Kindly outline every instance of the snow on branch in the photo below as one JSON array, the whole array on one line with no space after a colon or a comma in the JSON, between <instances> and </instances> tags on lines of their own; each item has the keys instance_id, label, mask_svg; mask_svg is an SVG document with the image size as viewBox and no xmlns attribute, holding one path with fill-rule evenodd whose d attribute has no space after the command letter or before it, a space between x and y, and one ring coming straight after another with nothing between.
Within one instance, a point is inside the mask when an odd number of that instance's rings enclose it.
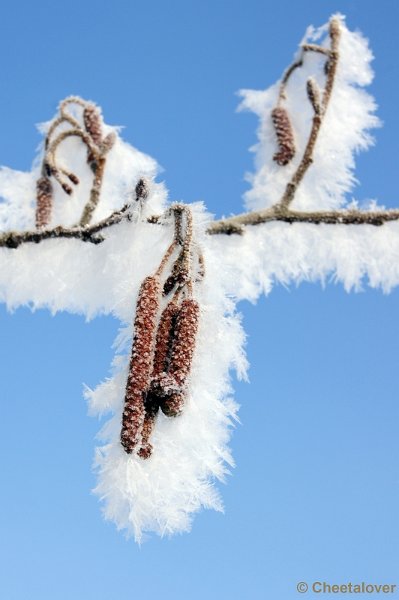
<instances>
[{"instance_id":1,"label":"snow on branch","mask_svg":"<svg viewBox=\"0 0 399 600\"><path fill-rule=\"evenodd\" d=\"M74 96L62 101L55 119L42 127L46 141L30 174L0 169L0 298L10 309L22 304L81 313L90 318L98 314L112 314L122 322L110 378L86 394L92 414L112 413L99 435L102 443L96 450L97 492L103 502L105 516L140 541L146 531L166 535L190 530L192 515L202 507L224 509L214 481L224 479L233 462L228 445L232 427L237 419L237 406L232 398L230 374L233 369L241 379L246 374L245 337L235 305L242 299L255 301L261 293L269 293L275 283L339 280L347 290L359 289L364 282L387 291L399 283L399 209L386 210L373 203L363 210L346 196L354 188L354 153L371 145L370 129L379 125L373 100L362 88L372 80L371 55L364 37L347 29L343 17L337 14L323 28L309 29L294 60L277 83L264 92L244 90L242 107L256 112L260 116L255 173L250 176L251 188L246 195L246 213L215 221L200 202L189 205L169 203L164 185L156 182L157 166L154 160L122 141L116 128L104 124L99 107Z\"/></svg>"},{"instance_id":2,"label":"snow on branch","mask_svg":"<svg viewBox=\"0 0 399 600\"><path fill-rule=\"evenodd\" d=\"M279 85L275 107L271 110L262 110L262 118L268 120L266 127L274 129L277 150L271 158L278 166L263 165L254 180L254 190L246 196L262 195L270 187L279 189L285 169L299 152L295 139L294 129L300 130L302 126L294 128L289 113L299 112L294 103L298 101L297 87L301 83L312 111L311 124L301 156L284 187L280 198L269 209L249 212L230 218L212 222L208 228L208 233L215 234L243 233L246 226L273 221L282 221L287 223L366 224L380 226L386 222L399 219L399 210L380 210L362 211L355 208L348 210L316 210L318 203L323 205L323 196L334 197L334 186L328 189L324 181L318 198L315 185L305 200L302 193L300 200L305 205L313 205L314 210L292 210L291 206L307 172L314 163L323 157L315 152L320 132L327 127L322 142L324 155L335 158L334 140L328 141L329 137L334 137L337 124L331 117L325 126L327 111L335 87L337 75L341 89L338 93L345 101L342 114L337 106L332 109L341 115L349 112L353 94L360 94L352 85L368 82L370 75L360 72L360 81L352 81L348 74L348 33L339 15L329 21L327 40L323 45L316 43L302 43L299 55L285 72ZM93 227L89 225L99 202L107 155L115 143L115 131L103 136L101 114L95 105L76 97L69 97L60 103L59 112L47 131L41 177L37 180L36 231L15 232L10 231L0 234L0 246L15 248L26 242L38 242L52 238L74 238L97 244L105 239L97 233L131 216L128 207L115 211ZM51 218L53 185L51 179L55 179L67 195L74 193L66 178L76 186L80 182L75 174L59 164L56 155L57 148L69 137L78 137L87 146L87 161L93 173L93 180L88 198L77 226L48 228ZM377 119L371 115L372 104L367 97L368 107L360 104L365 122L349 129L352 139L348 146L364 147L371 142L362 131L363 127L377 126ZM324 81L320 84L320 72L307 76L309 55L319 56L323 63L316 66L324 74ZM254 108L254 94L244 91L244 107ZM353 182L347 171L342 167L342 190ZM71 104L82 108L80 120L67 111ZM299 70L304 72L292 91L289 84ZM148 196L137 191L146 180L141 179L136 188L136 202ZM152 214L148 221L156 223L160 217ZM309 36L316 39L321 35L309 30ZM274 96L272 89L267 102ZM324 172L322 179L329 179ZM341 51L342 36L344 49ZM263 178L265 183L258 185Z\"/></svg>"}]
</instances>

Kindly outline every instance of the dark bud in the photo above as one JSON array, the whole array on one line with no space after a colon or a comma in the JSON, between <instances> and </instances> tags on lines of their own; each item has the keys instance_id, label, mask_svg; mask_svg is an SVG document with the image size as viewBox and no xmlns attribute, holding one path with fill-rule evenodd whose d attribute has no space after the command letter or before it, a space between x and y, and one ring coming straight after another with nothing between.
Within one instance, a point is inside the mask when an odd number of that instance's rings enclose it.
<instances>
[{"instance_id":1,"label":"dark bud","mask_svg":"<svg viewBox=\"0 0 399 600\"><path fill-rule=\"evenodd\" d=\"M135 187L136 201L142 200L146 200L149 194L149 190L147 181L145 179L141 178L140 179Z\"/></svg>"},{"instance_id":2,"label":"dark bud","mask_svg":"<svg viewBox=\"0 0 399 600\"><path fill-rule=\"evenodd\" d=\"M80 183L78 178L75 174L71 173L68 173L68 177L73 184L78 185Z\"/></svg>"}]
</instances>

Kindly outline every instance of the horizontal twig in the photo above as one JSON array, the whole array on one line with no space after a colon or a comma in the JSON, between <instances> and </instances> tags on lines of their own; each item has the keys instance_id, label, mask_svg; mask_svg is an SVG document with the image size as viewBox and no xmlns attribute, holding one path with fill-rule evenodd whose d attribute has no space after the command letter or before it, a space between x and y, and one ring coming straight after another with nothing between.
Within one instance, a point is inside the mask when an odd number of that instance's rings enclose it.
<instances>
[{"instance_id":1,"label":"horizontal twig","mask_svg":"<svg viewBox=\"0 0 399 600\"><path fill-rule=\"evenodd\" d=\"M90 226L83 227L77 226L78 227L67 228L60 226L50 229L20 232L10 231L0 234L0 247L17 248L22 244L27 243L38 243L46 239L65 238L74 238L86 242L97 244L101 243L104 239L100 232L105 229L120 222L125 219L130 220L132 215L129 210L130 205L125 205L121 210L113 212L110 216L97 223Z\"/></svg>"},{"instance_id":2,"label":"horizontal twig","mask_svg":"<svg viewBox=\"0 0 399 600\"><path fill-rule=\"evenodd\" d=\"M294 211L280 205L276 205L267 209L238 215L229 218L216 221L209 226L207 232L212 235L217 234L243 234L245 226L252 226L273 221L279 221L289 223L302 223L342 225L359 225L366 224L376 226L380 226L389 221L399 220L399 209L375 211L344 210L336 211Z\"/></svg>"},{"instance_id":3,"label":"horizontal twig","mask_svg":"<svg viewBox=\"0 0 399 600\"><path fill-rule=\"evenodd\" d=\"M254 226L264 223L275 221L285 222L290 224L297 223L302 223L340 225L366 225L380 226L387 222L399 220L399 209L375 211L346 210L336 211L295 211L276 205L264 210L251 212L212 222L207 229L207 233L211 235L220 234L243 234L246 226ZM125 205L122 209L113 213L107 218L91 226L67 228L60 226L54 228L35 231L16 232L11 231L0 234L0 247L16 248L25 243L38 243L47 239L64 238L74 238L88 243L98 244L105 240L100 232L122 221L131 219L130 205ZM150 223L157 224L161 223L162 217L157 214L146 219Z\"/></svg>"}]
</instances>

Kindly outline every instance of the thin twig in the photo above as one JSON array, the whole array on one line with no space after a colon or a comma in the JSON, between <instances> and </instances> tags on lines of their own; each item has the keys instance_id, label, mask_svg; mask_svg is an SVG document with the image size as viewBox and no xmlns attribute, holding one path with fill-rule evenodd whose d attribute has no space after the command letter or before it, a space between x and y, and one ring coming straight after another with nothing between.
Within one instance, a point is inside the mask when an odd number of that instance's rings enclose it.
<instances>
[{"instance_id":1,"label":"thin twig","mask_svg":"<svg viewBox=\"0 0 399 600\"><path fill-rule=\"evenodd\" d=\"M289 223L312 223L317 225L321 223L335 225L361 225L365 224L377 226L380 226L387 222L399 220L399 209L375 211L344 210L336 211L293 211L281 206L276 205L264 210L241 214L230 218L217 221L210 224L207 230L208 234L243 234L246 226L253 226L268 222L277 221Z\"/></svg>"},{"instance_id":2,"label":"thin twig","mask_svg":"<svg viewBox=\"0 0 399 600\"><path fill-rule=\"evenodd\" d=\"M324 119L334 85L335 77L339 56L338 50L340 34L340 24L338 18L334 18L330 21L329 28L329 32L331 43L331 48L329 51L328 66L324 91L320 104L320 109L314 111L314 115L308 141L301 161L287 186L278 206L287 207L292 203L297 189L308 169L311 165L313 161L313 154L321 126ZM316 106L312 103L313 109Z\"/></svg>"},{"instance_id":3,"label":"thin twig","mask_svg":"<svg viewBox=\"0 0 399 600\"><path fill-rule=\"evenodd\" d=\"M305 223L339 225L367 225L380 226L387 222L399 220L399 209L394 209L375 211L344 210L338 211L293 211L282 207L274 206L264 210L240 214L229 218L213 221L206 230L209 235L224 234L244 234L246 226L254 226L264 223L276 221L291 223ZM18 232L10 231L0 234L0 247L16 248L25 243L38 243L47 239L62 238L73 238L96 244L103 242L105 238L99 234L104 230L124 220L131 220L130 205L125 205L121 210L113 212L110 216L93 225L85 227L64 228L60 226L52 229L46 229L39 231L30 231ZM147 219L147 223L159 225L163 223L163 217L159 215L153 215Z\"/></svg>"}]
</instances>

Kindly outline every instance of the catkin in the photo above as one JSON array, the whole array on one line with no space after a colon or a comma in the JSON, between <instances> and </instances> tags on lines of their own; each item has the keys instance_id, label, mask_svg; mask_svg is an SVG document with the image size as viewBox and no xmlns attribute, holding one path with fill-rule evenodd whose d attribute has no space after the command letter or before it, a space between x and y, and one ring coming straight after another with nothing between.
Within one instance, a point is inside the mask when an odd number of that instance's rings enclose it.
<instances>
[{"instance_id":1,"label":"catkin","mask_svg":"<svg viewBox=\"0 0 399 600\"><path fill-rule=\"evenodd\" d=\"M93 105L89 105L84 108L83 114L83 118L84 124L86 130L90 135L94 143L98 146L100 146L102 139L102 126L101 117L99 112L97 108Z\"/></svg>"},{"instance_id":2,"label":"catkin","mask_svg":"<svg viewBox=\"0 0 399 600\"><path fill-rule=\"evenodd\" d=\"M141 442L141 446L138 452L138 454L141 458L146 459L151 456L153 447L149 441L152 432L154 427L155 423L156 416L158 412L159 406L157 399L156 398L154 403L148 395L145 402L145 415L143 424L142 429Z\"/></svg>"},{"instance_id":3,"label":"catkin","mask_svg":"<svg viewBox=\"0 0 399 600\"><path fill-rule=\"evenodd\" d=\"M178 416L182 413L185 400L185 395L182 391L171 395L164 399L160 405L163 413L169 417L174 417Z\"/></svg>"},{"instance_id":4,"label":"catkin","mask_svg":"<svg viewBox=\"0 0 399 600\"><path fill-rule=\"evenodd\" d=\"M38 179L36 186L36 196L37 200L36 209L36 227L39 228L45 227L50 223L53 202L52 195L52 185L49 178L44 176Z\"/></svg>"},{"instance_id":5,"label":"catkin","mask_svg":"<svg viewBox=\"0 0 399 600\"><path fill-rule=\"evenodd\" d=\"M272 119L276 134L279 150L274 154L273 159L278 164L281 166L287 165L293 158L296 150L293 132L290 120L287 112L284 108L276 107L271 114Z\"/></svg>"},{"instance_id":6,"label":"catkin","mask_svg":"<svg viewBox=\"0 0 399 600\"><path fill-rule=\"evenodd\" d=\"M144 400L149 384L152 367L153 351L160 293L160 286L158 278L150 276L144 280L139 291L134 326L135 331L125 395L125 404L123 413L121 435L121 443L127 453L131 453L140 440L145 414Z\"/></svg>"},{"instance_id":7,"label":"catkin","mask_svg":"<svg viewBox=\"0 0 399 600\"><path fill-rule=\"evenodd\" d=\"M176 320L179 313L179 308L176 303L172 301L166 307L163 311L158 325L152 375L153 378L168 370L169 362L170 362L173 339L173 334L176 324Z\"/></svg>"},{"instance_id":8,"label":"catkin","mask_svg":"<svg viewBox=\"0 0 399 600\"><path fill-rule=\"evenodd\" d=\"M142 433L142 438L141 447L138 453L141 458L149 458L152 452L152 447L149 441L155 422L156 415L160 405L160 400L164 395L167 388L164 381L167 376L166 372L170 360L171 346L173 339L173 332L178 311L176 303L171 301L163 311L161 315L157 331L154 357L152 370L151 385L146 395L145 406L145 415Z\"/></svg>"},{"instance_id":9,"label":"catkin","mask_svg":"<svg viewBox=\"0 0 399 600\"><path fill-rule=\"evenodd\" d=\"M175 416L181 413L185 398L184 387L187 378L190 371L195 347L199 316L199 307L198 302L193 299L185 299L182 303L177 317L168 373L170 381L168 391L169 392L161 403L161 410L168 416ZM175 388L171 384L172 380L175 384Z\"/></svg>"},{"instance_id":10,"label":"catkin","mask_svg":"<svg viewBox=\"0 0 399 600\"><path fill-rule=\"evenodd\" d=\"M181 305L177 319L176 326L176 330L170 362L169 372L176 380L178 384L182 386L185 382L190 370L195 347L196 335L198 327L199 313L199 306L197 301L193 299L184 299Z\"/></svg>"}]
</instances>

